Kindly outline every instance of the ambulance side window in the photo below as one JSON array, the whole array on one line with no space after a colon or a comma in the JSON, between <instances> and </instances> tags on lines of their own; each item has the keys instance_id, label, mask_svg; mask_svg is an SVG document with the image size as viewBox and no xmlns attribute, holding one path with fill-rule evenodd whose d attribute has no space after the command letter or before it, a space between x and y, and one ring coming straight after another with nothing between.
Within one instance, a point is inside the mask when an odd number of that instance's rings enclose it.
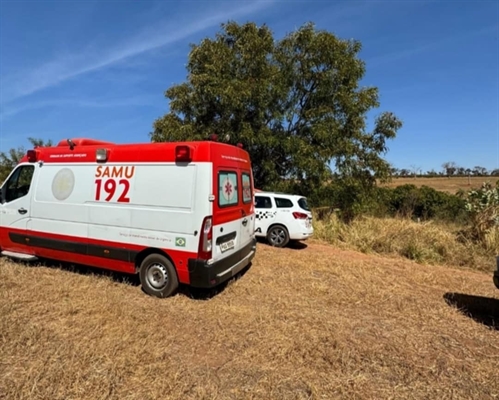
<instances>
[{"instance_id":1,"label":"ambulance side window","mask_svg":"<svg viewBox=\"0 0 499 400\"><path fill-rule=\"evenodd\" d=\"M238 194L238 177L236 172L226 171L220 171L218 175L218 185L219 189L218 198L218 203L220 207L225 207L235 205L237 205L239 201Z\"/></svg>"},{"instance_id":2,"label":"ambulance side window","mask_svg":"<svg viewBox=\"0 0 499 400\"><path fill-rule=\"evenodd\" d=\"M34 166L30 165L25 165L17 168L7 181L2 191L5 197L2 200L5 202L9 202L15 200L24 196L28 194L30 187L34 171Z\"/></svg>"}]
</instances>

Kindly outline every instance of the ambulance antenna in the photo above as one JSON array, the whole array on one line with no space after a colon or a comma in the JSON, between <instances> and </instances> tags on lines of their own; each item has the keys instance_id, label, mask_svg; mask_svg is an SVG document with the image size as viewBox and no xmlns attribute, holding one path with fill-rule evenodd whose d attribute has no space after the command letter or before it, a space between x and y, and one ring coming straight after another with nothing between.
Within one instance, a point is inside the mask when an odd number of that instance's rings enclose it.
<instances>
[{"instance_id":1,"label":"ambulance antenna","mask_svg":"<svg viewBox=\"0 0 499 400\"><path fill-rule=\"evenodd\" d=\"M67 139L67 142L71 150L73 150L75 145L73 141L71 139Z\"/></svg>"}]
</instances>

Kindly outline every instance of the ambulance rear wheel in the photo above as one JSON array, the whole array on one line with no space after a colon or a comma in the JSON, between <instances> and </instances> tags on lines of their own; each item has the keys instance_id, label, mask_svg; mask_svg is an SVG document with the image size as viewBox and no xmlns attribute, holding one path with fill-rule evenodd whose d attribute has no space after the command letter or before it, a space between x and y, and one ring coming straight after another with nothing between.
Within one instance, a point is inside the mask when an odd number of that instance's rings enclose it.
<instances>
[{"instance_id":1,"label":"ambulance rear wheel","mask_svg":"<svg viewBox=\"0 0 499 400\"><path fill-rule=\"evenodd\" d=\"M139 274L142 287L146 293L152 296L163 298L171 296L177 289L179 285L176 271L170 260L163 255L154 253L145 257L140 266Z\"/></svg>"}]
</instances>

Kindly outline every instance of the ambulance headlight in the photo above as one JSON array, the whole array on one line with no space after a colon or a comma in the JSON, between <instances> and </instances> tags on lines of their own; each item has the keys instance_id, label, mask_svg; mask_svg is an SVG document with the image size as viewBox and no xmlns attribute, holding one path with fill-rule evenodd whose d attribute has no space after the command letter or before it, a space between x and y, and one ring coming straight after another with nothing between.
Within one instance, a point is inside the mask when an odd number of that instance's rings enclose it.
<instances>
[{"instance_id":1,"label":"ambulance headlight","mask_svg":"<svg viewBox=\"0 0 499 400\"><path fill-rule=\"evenodd\" d=\"M108 157L108 150L106 149L97 149L96 152L96 160L99 162L103 162L107 161Z\"/></svg>"}]
</instances>

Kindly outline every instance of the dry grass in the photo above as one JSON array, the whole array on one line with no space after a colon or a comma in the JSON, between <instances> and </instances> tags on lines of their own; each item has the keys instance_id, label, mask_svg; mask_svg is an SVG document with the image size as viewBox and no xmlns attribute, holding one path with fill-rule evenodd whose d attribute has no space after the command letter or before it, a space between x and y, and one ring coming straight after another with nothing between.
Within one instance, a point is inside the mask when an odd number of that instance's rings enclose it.
<instances>
[{"instance_id":1,"label":"dry grass","mask_svg":"<svg viewBox=\"0 0 499 400\"><path fill-rule=\"evenodd\" d=\"M493 228L481 238L481 244L466 239L461 226L432 221L418 223L404 218L386 218L360 217L350 225L344 225L334 214L322 220L316 219L314 224L316 237L341 247L353 249L366 253L396 254L421 263L438 264L467 267L487 271L494 267L490 260L499 252L499 228Z\"/></svg>"},{"instance_id":2,"label":"dry grass","mask_svg":"<svg viewBox=\"0 0 499 400\"><path fill-rule=\"evenodd\" d=\"M486 176L484 177L480 177L472 176L468 182L468 177L437 177L431 178L419 177L415 178L411 177L394 177L391 182L379 185L382 187L395 187L407 184L413 184L420 188L422 185L428 186L437 190L443 191L454 194L461 189L466 191L480 188L483 182L488 181L495 183L499 178L495 176L491 177Z\"/></svg>"},{"instance_id":3,"label":"dry grass","mask_svg":"<svg viewBox=\"0 0 499 400\"><path fill-rule=\"evenodd\" d=\"M274 249L259 243L254 264L245 275L205 302L182 293L165 301L148 297L136 286L117 282L109 277L88 275L55 268L25 266L2 259L0 263L0 398L7 399L327 399L347 398L352 399L485 399L499 396L497 369L499 362L499 331L489 327L499 319L499 298L488 273L435 266L419 265L401 258L386 258L342 250L313 241L304 249ZM453 301L475 306L473 320L446 303L449 293L460 293Z\"/></svg>"}]
</instances>

